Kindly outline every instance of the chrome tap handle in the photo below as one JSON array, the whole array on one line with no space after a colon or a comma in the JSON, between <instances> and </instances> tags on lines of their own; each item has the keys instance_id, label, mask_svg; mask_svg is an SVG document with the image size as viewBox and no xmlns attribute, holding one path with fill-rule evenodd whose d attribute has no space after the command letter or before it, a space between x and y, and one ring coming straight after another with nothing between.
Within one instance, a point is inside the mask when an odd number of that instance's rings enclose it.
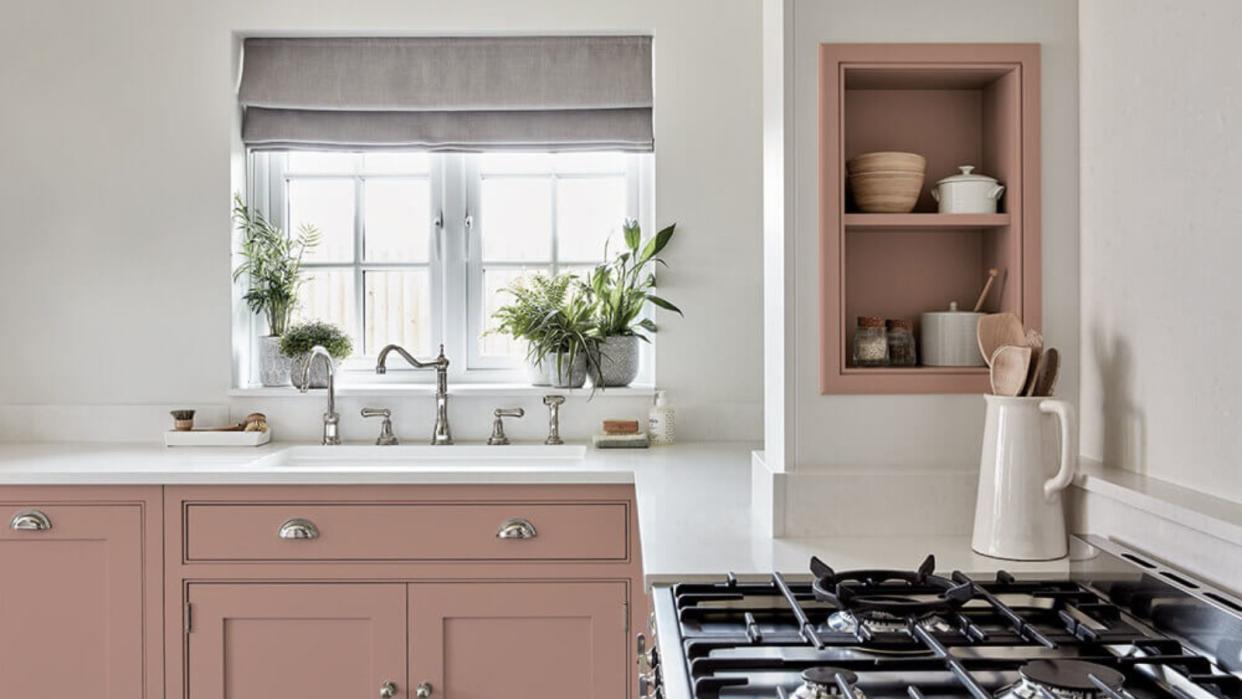
<instances>
[{"instance_id":1,"label":"chrome tap handle","mask_svg":"<svg viewBox=\"0 0 1242 699\"><path fill-rule=\"evenodd\" d=\"M565 401L565 395L553 394L544 396L543 402L549 409L549 434L544 444L551 445L560 445L564 443L559 434L559 415L560 407Z\"/></svg>"},{"instance_id":2,"label":"chrome tap handle","mask_svg":"<svg viewBox=\"0 0 1242 699\"><path fill-rule=\"evenodd\" d=\"M385 409L363 408L361 414L363 418L379 417L383 418L381 426L381 432L375 443L380 446L386 446L397 445L399 442L393 432L390 409Z\"/></svg>"},{"instance_id":3,"label":"chrome tap handle","mask_svg":"<svg viewBox=\"0 0 1242 699\"><path fill-rule=\"evenodd\" d=\"M504 431L503 418L507 417L520 418L524 416L524 409L520 408L510 409L503 409L499 408L494 411L493 431L487 442L488 445L509 445L510 441Z\"/></svg>"}]
</instances>

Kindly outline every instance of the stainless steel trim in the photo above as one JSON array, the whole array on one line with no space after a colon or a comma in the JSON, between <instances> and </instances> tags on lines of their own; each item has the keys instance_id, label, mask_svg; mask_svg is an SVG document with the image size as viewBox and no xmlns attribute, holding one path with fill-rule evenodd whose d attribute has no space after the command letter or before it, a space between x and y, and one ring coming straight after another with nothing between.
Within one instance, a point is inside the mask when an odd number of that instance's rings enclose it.
<instances>
[{"instance_id":1,"label":"stainless steel trim","mask_svg":"<svg viewBox=\"0 0 1242 699\"><path fill-rule=\"evenodd\" d=\"M389 699L396 696L398 687L393 681L386 681L380 686L379 695L382 699Z\"/></svg>"},{"instance_id":2,"label":"stainless steel trim","mask_svg":"<svg viewBox=\"0 0 1242 699\"><path fill-rule=\"evenodd\" d=\"M300 518L294 518L286 521L281 525L278 531L278 535L280 539L289 540L311 540L319 538L319 531L316 525L309 520Z\"/></svg>"},{"instance_id":3,"label":"stainless steel trim","mask_svg":"<svg viewBox=\"0 0 1242 699\"><path fill-rule=\"evenodd\" d=\"M691 699L692 691L682 649L682 642L674 598L671 588L667 586L655 586L652 591L653 616L655 629L653 630L655 646L659 653L660 665L659 686L652 689L669 699Z\"/></svg>"},{"instance_id":4,"label":"stainless steel trim","mask_svg":"<svg viewBox=\"0 0 1242 699\"><path fill-rule=\"evenodd\" d=\"M52 524L50 518L45 514L38 510L25 510L14 515L10 522L10 528L15 531L46 531L52 529Z\"/></svg>"},{"instance_id":5,"label":"stainless steel trim","mask_svg":"<svg viewBox=\"0 0 1242 699\"><path fill-rule=\"evenodd\" d=\"M500 526L496 536L500 539L516 539L523 540L536 538L538 534L536 529L530 521L523 518L512 518L503 522Z\"/></svg>"},{"instance_id":6,"label":"stainless steel trim","mask_svg":"<svg viewBox=\"0 0 1242 699\"><path fill-rule=\"evenodd\" d=\"M429 682L422 682L417 685L415 689L415 696L420 699L426 699L432 696L433 690L433 685Z\"/></svg>"}]
</instances>

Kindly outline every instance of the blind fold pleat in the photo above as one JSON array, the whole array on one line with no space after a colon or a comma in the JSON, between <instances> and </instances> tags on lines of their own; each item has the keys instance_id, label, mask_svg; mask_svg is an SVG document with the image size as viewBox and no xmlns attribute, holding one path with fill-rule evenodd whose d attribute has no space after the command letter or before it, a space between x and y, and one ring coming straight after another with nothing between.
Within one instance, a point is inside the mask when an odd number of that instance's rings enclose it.
<instances>
[{"instance_id":1,"label":"blind fold pleat","mask_svg":"<svg viewBox=\"0 0 1242 699\"><path fill-rule=\"evenodd\" d=\"M252 149L351 149L401 148L446 151L474 151L499 149L652 151L653 146L650 36L598 36L592 37L386 38L254 38L246 40L239 99L244 109L243 140Z\"/></svg>"}]
</instances>

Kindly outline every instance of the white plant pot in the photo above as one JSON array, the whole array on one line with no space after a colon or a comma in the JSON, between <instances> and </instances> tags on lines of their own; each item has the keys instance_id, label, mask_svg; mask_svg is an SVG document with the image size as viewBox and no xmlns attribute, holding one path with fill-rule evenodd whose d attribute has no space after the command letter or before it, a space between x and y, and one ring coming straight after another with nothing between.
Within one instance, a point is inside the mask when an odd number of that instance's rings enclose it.
<instances>
[{"instance_id":1,"label":"white plant pot","mask_svg":"<svg viewBox=\"0 0 1242 699\"><path fill-rule=\"evenodd\" d=\"M559 372L558 367L557 355L549 355L545 358L546 376L548 385L558 388L580 388L584 386L587 378L587 363L585 354L579 353L571 363L567 355L560 355Z\"/></svg>"},{"instance_id":2,"label":"white plant pot","mask_svg":"<svg viewBox=\"0 0 1242 699\"><path fill-rule=\"evenodd\" d=\"M260 382L265 387L281 387L290 385L290 359L283 354L280 349L281 337L277 336L265 336L260 339L259 357L260 363Z\"/></svg>"},{"instance_id":3,"label":"white plant pot","mask_svg":"<svg viewBox=\"0 0 1242 699\"><path fill-rule=\"evenodd\" d=\"M1064 401L1038 397L1008 397L985 395L987 407L972 544L972 548L983 555L1010 560L1050 560L1064 557L1068 550L1062 491L1071 484L1077 468L1076 430L1073 407Z\"/></svg>"},{"instance_id":4,"label":"white plant pot","mask_svg":"<svg viewBox=\"0 0 1242 699\"><path fill-rule=\"evenodd\" d=\"M636 379L639 369L639 338L635 336L611 336L605 338L600 346L599 370L594 384L605 387L622 387L630 385Z\"/></svg>"},{"instance_id":5,"label":"white plant pot","mask_svg":"<svg viewBox=\"0 0 1242 699\"><path fill-rule=\"evenodd\" d=\"M546 386L550 385L548 377L548 370L547 366L549 357L545 356L544 358L538 361L528 361L526 365L527 377L531 385L536 386Z\"/></svg>"},{"instance_id":6,"label":"white plant pot","mask_svg":"<svg viewBox=\"0 0 1242 699\"><path fill-rule=\"evenodd\" d=\"M326 363L322 360L317 360L311 366L308 388L319 389L327 388L329 374ZM293 357L290 361L290 370L289 377L293 385L300 388L307 361L311 357L310 352ZM339 365L339 361L334 358L332 363L334 372Z\"/></svg>"}]
</instances>

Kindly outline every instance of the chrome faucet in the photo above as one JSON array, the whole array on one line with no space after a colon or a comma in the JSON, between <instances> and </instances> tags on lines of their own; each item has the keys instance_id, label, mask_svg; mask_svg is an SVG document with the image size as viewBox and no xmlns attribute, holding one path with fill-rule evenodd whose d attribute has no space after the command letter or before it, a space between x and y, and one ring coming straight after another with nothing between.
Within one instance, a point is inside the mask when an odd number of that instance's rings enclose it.
<instances>
[{"instance_id":1,"label":"chrome faucet","mask_svg":"<svg viewBox=\"0 0 1242 699\"><path fill-rule=\"evenodd\" d=\"M417 369L435 368L437 378L436 403L436 418L431 441L431 445L453 445L448 415L447 373L449 362L444 353L444 346L440 345L438 357L431 361L419 361L403 348L393 343L381 349L377 360L376 373L381 375L387 372L386 362L389 354L394 351Z\"/></svg>"},{"instance_id":2,"label":"chrome faucet","mask_svg":"<svg viewBox=\"0 0 1242 699\"><path fill-rule=\"evenodd\" d=\"M323 445L341 445L341 439L339 433L339 416L335 408L335 369L332 357L325 347L317 345L312 348L302 371L301 383L298 387L300 392L305 393L309 390L311 368L317 358L322 358L326 364L328 377L327 382L327 404L326 411L323 415Z\"/></svg>"}]
</instances>

